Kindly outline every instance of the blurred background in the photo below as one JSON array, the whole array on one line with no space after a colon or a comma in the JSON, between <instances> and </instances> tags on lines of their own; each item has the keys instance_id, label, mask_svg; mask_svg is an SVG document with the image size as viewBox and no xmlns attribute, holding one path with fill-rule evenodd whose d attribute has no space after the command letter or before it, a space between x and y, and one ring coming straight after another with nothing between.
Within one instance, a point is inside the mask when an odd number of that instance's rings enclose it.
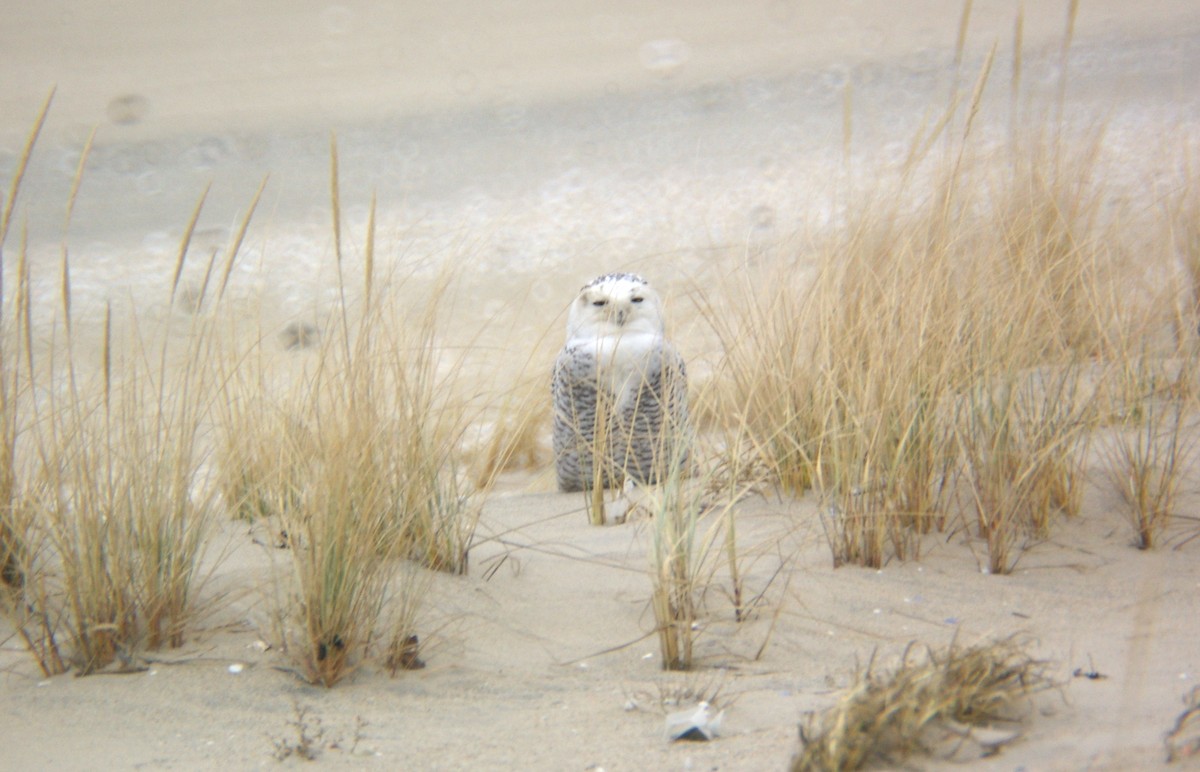
<instances>
[{"instance_id":1,"label":"blurred background","mask_svg":"<svg viewBox=\"0 0 1200 772\"><path fill-rule=\"evenodd\" d=\"M381 256L414 272L449 264L489 278L480 307L494 313L515 291L558 310L581 280L616 267L640 270L666 284L701 271L711 250L737 250L814 231L838 216L834 192L852 168L883 169L903 159L914 134L941 114L955 85L969 93L987 51L997 45L985 123L1000 137L1013 118L1009 103L1016 22L1022 12L1024 116L1045 110L1069 66L1066 120L1107 125L1109 143L1138 152L1148 136L1189 130L1200 114L1200 5L1191 0L1081 2L1068 61L1061 57L1070 4L979 0L972 5L960 62L955 57L963 6L958 0L761 0L699 0L647 3L626 0L360 1L220 0L200 5L132 1L82 4L10 2L0 34L0 178L10 180L42 101L56 87L52 107L22 186L16 222L28 224L31 257L52 280L70 187L87 136L97 130L69 231L79 309L167 284L182 231L201 193L211 183L194 245L201 253L225 247L264 176L270 175L234 280L248 293L271 293L286 318L305 312L327 283L331 246L329 177L331 132L337 134L345 238L360 245L371 195L378 195Z\"/></svg>"}]
</instances>

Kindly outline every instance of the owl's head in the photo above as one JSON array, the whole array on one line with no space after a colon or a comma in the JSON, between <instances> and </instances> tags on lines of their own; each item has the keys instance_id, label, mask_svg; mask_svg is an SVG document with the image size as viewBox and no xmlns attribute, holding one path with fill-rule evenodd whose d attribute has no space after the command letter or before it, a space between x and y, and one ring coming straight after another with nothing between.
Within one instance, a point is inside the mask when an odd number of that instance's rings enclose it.
<instances>
[{"instance_id":1,"label":"owl's head","mask_svg":"<svg viewBox=\"0 0 1200 772\"><path fill-rule=\"evenodd\" d=\"M661 300L651 286L640 276L627 273L613 273L598 277L584 286L570 308L568 316L568 339L602 337L612 335L650 334L662 335L664 327Z\"/></svg>"}]
</instances>

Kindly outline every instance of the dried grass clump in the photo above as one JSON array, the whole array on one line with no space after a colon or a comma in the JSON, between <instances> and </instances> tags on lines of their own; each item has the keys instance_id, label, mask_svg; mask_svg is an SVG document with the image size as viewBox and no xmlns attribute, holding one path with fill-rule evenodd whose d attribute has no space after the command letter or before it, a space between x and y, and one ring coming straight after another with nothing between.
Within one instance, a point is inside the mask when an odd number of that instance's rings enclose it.
<instances>
[{"instance_id":1,"label":"dried grass clump","mask_svg":"<svg viewBox=\"0 0 1200 772\"><path fill-rule=\"evenodd\" d=\"M738 551L736 520L737 504L758 483L758 478L721 465L705 470L695 470L685 449L676 445L675 456L667 465L667 474L656 487L647 491L642 505L648 509L652 517L650 525L651 601L660 647L662 667L666 670L691 670L694 664L694 641L701 629L700 610L701 598L723 565L730 583L728 593L737 622L744 618L745 603Z\"/></svg>"},{"instance_id":2,"label":"dried grass clump","mask_svg":"<svg viewBox=\"0 0 1200 772\"><path fill-rule=\"evenodd\" d=\"M471 414L453 386L461 366L438 345L437 322L447 285L435 288L421 304L390 303L374 285L374 206L372 202L365 249L364 285L353 315L342 270L335 148L333 176L334 229L340 296L326 325L327 335L302 374L290 378L285 393L270 396L283 420L238 422L244 411L229 411L224 434L260 432L266 438L226 441L221 466L230 500L252 502L251 510L278 515L292 547L293 584L280 616L294 618L297 628L283 634L293 642L304 678L328 687L341 680L386 637L388 666L394 671L418 663L415 621L430 581L418 567L463 574L479 510L467 496L457 457ZM283 426L283 435L295 439L258 468L258 479L245 481L246 460L270 445ZM251 382L271 381L252 373Z\"/></svg>"},{"instance_id":3,"label":"dried grass clump","mask_svg":"<svg viewBox=\"0 0 1200 772\"><path fill-rule=\"evenodd\" d=\"M9 598L8 611L32 655L46 674L60 671L59 636L70 646L70 658L80 674L88 674L140 649L182 645L185 631L200 611L196 594L204 578L198 569L205 551L211 502L199 481L200 455L196 436L207 415L208 396L203 376L190 370L168 379L164 365L155 366L143 340L130 340L130 355L113 357L109 321L105 321L102 351L105 368L99 380L81 380L73 369L68 326L66 373L49 366L42 399L23 402L30 419L17 449L26 451L20 488L7 505L3 524L15 537L16 549L10 552L20 578L17 598ZM37 372L30 354L28 372Z\"/></svg>"},{"instance_id":4,"label":"dried grass clump","mask_svg":"<svg viewBox=\"0 0 1200 772\"><path fill-rule=\"evenodd\" d=\"M994 379L976 384L962 402L957 429L967 484L967 510L973 513L976 529L987 545L987 568L990 573L1010 573L1020 555L1018 546L1026 540L1045 539L1054 513L1077 514L1084 478L1083 449L1087 441L1089 400L1085 400L1077 367L1065 366L1044 371L998 374Z\"/></svg>"},{"instance_id":5,"label":"dried grass clump","mask_svg":"<svg viewBox=\"0 0 1200 772\"><path fill-rule=\"evenodd\" d=\"M4 599L4 608L43 674L62 672L68 660L84 675L144 648L182 645L185 631L201 610L196 594L204 578L198 571L205 549L210 501L198 474L202 457L197 438L207 419L211 390L203 364L209 359L209 330L201 320L190 320L182 353L174 350L171 342L179 330L158 329L153 339L144 336L135 313L128 317L128 335L115 335L111 307L105 314L99 348L101 371L93 375L77 370L77 330L71 302L70 261L66 245L61 249L59 306L37 311L54 315L50 335L35 342L29 259L24 238L18 256L16 287L3 314L2 349L5 475L3 532L12 536L4 558L15 587ZM49 105L47 100L15 175L0 233L0 248L6 239L19 183ZM83 150L67 207L68 225L90 148L90 140ZM185 235L175 272L180 275L189 240ZM60 639L70 648L67 656L60 654Z\"/></svg>"},{"instance_id":6,"label":"dried grass clump","mask_svg":"<svg viewBox=\"0 0 1200 772\"><path fill-rule=\"evenodd\" d=\"M1197 440L1195 423L1188 418L1194 401L1189 398L1197 362L1193 354L1172 362L1140 356L1126 368L1132 375L1128 398L1121 412L1124 419L1114 430L1105 448L1104 465L1109 478L1127 506L1127 516L1133 531L1135 545L1140 549L1151 549L1161 544L1174 517L1185 474L1196 454Z\"/></svg>"},{"instance_id":7,"label":"dried grass clump","mask_svg":"<svg viewBox=\"0 0 1200 772\"><path fill-rule=\"evenodd\" d=\"M459 491L450 453L455 444L453 437L426 434L431 418L411 414L428 404L387 376L388 371L365 359L348 368L322 369L311 385L318 398L303 407L314 457L302 490L280 517L292 543L295 594L292 606L300 621L298 653L307 679L331 687L352 671L356 658L366 657L386 623L389 608L404 610L393 637L402 643L414 634L411 628L429 582L409 560L437 571L464 572L476 511ZM414 400L405 406L392 403L395 398ZM395 395L387 400L372 398L375 394Z\"/></svg>"},{"instance_id":8,"label":"dried grass clump","mask_svg":"<svg viewBox=\"0 0 1200 772\"><path fill-rule=\"evenodd\" d=\"M847 200L842 222L815 237L804 257L760 255L737 267L728 298L704 295L700 308L722 343L724 387L712 390L731 426L740 427L747 439L731 443L767 466L782 489L800 495L811 485L820 496L833 563L878 567L890 559L918 558L923 535L964 516L988 543L988 565L996 573L1010 570L1024 544L1047 536L1055 515L1077 513L1084 484L1083 464L1095 415L1089 404L1106 360L1121 357L1133 341L1160 334L1172 322L1162 313L1161 294L1146 286L1145 259L1155 259L1155 275L1168 274L1175 255L1132 248L1129 225L1146 223L1113 203L1103 187L1100 131L1064 139L1061 126L1013 130L1007 143L996 147L975 130L995 50L985 61L968 100L955 92L941 118L916 136L892 183L876 182L861 200ZM1019 32L1012 105L1020 104ZM1185 217L1174 217L1174 232L1186 227Z\"/></svg>"},{"instance_id":9,"label":"dried grass clump","mask_svg":"<svg viewBox=\"0 0 1200 772\"><path fill-rule=\"evenodd\" d=\"M801 726L802 747L789 766L793 772L812 770L854 770L874 761L894 766L913 754L934 750L946 733L966 738L971 730L997 722L1012 723L1019 721L1031 695L1056 686L1047 673L1047 664L1030 657L1012 638L963 648L952 644L944 653L910 644L897 668L889 672L875 672L870 664L837 704Z\"/></svg>"},{"instance_id":10,"label":"dried grass clump","mask_svg":"<svg viewBox=\"0 0 1200 772\"><path fill-rule=\"evenodd\" d=\"M225 379L225 399L216 407L219 432L216 455L219 465L216 481L225 509L234 518L250 521L281 516L295 508L311 474L315 451L310 430L287 407L267 398L268 390L260 381L247 382L246 367L241 367Z\"/></svg>"},{"instance_id":11,"label":"dried grass clump","mask_svg":"<svg viewBox=\"0 0 1200 772\"><path fill-rule=\"evenodd\" d=\"M690 670L693 664L693 648L698 616L698 592L703 585L702 572L710 541L700 529L702 512L698 491L685 487L677 472L664 482L653 501L652 545L650 550L652 587L651 606L655 620L663 670Z\"/></svg>"}]
</instances>

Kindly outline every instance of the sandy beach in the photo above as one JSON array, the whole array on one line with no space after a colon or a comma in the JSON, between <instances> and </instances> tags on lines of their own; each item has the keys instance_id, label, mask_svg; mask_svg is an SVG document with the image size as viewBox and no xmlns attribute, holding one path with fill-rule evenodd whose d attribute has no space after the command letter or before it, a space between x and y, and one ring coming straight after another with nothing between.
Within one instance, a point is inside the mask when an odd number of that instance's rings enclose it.
<instances>
[{"instance_id":1,"label":"sandy beach","mask_svg":"<svg viewBox=\"0 0 1200 772\"><path fill-rule=\"evenodd\" d=\"M470 366L503 378L548 372L572 295L585 280L614 269L639 271L662 290L675 336L699 379L720 359L692 290L725 277L725 256L792 249L839 223L838 194L900 161L913 135L932 122L956 81L969 89L994 42L996 72L1011 70L1015 1L975 2L960 68L953 63L961 6L948 0L825 2L586 3L513 0L497 3L271 3L222 2L187 10L142 1L78 8L64 1L9 9L0 32L0 179L12 178L29 128L52 85L54 102L21 190L16 220L27 230L35 324L43 341L53 330L63 241L70 244L73 312L83 337L94 336L107 308L132 308L148 326L171 317L171 272L180 237L205 186L212 183L192 244L197 255L224 250L264 177L270 176L229 285L230 305L253 333L272 341L289 324L315 322L336 302L329 204L330 137L336 135L346 252L362 255L371 197L377 197L377 265L405 279L394 291L420 297L447 268L457 276L444 343L488 352ZM1062 685L1037 697L1019 738L969 768L995 770L1149 769L1164 765L1163 739L1200 679L1200 540L1146 552L1133 548L1121 504L1094 456L1080 517L1057 523L1050 537L1025 551L1011 576L988 575L980 540L959 529L922 536L921 560L834 568L814 495L793 499L765 486L737 506L740 571L752 603L746 620L735 622L728 581L719 574L705 593L694 672L661 671L649 602L647 520L590 527L580 495L556 493L549 464L506 472L486 495L466 576L434 575L421 623L426 668L392 676L371 660L331 690L301 682L279 638L272 601L292 567L269 524L220 520L206 554L208 613L181 649L148 652L137 672L43 678L5 622L0 623L0 769L271 769L301 723L321 727L320 764L427 770L783 770L806 714L829 706L870 658L895 659L913 640L932 647L1017 635ZM1101 0L1080 4L1062 118L1074 130L1104 124L1103 156L1118 191L1161 166L1160 148L1195 148L1200 117L1200 7L1186 0L1130 4ZM1052 102L1061 74L1065 4L1026 4L1023 29L1030 110ZM709 743L667 743L664 716L719 688L722 736ZM1004 84L988 86L981 134L1001 147L1011 127ZM97 137L66 234L62 223L80 151L93 126ZM1179 511L1194 519L1200 502L1200 468L1189 468ZM13 287L16 235L4 245L4 287ZM186 265L184 288L206 281L199 260ZM913 769L962 768L955 762L916 758Z\"/></svg>"}]
</instances>

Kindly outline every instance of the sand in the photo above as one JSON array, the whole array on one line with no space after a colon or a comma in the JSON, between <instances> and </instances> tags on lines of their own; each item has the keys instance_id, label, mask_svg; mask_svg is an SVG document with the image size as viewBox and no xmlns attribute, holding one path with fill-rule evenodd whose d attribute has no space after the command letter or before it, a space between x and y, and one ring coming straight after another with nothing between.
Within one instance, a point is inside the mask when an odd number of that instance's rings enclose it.
<instances>
[{"instance_id":1,"label":"sand","mask_svg":"<svg viewBox=\"0 0 1200 772\"><path fill-rule=\"evenodd\" d=\"M1032 654L1050 660L1063 687L1040 697L1022 735L997 757L973 762L980 769L1123 769L1156 767L1164 758L1162 741L1199 673L1195 641L1200 567L1192 549L1137 552L1112 501L1091 490L1083 518L1057 526L1053 540L1026 552L1012 576L984 575L960 538L928 540L922 560L881 569L833 568L812 507L767 498L749 502L739 511L746 589L761 599L745 622L734 623L724 580L708 591L697 653L701 668L685 675L661 672L647 602L646 523L589 527L578 496L545 493L496 496L488 502L470 577L439 577L431 594L425 669L393 677L371 663L331 690L306 685L277 668L291 665L286 654L254 645L272 637L267 600L273 567L286 568L287 553L254 544L246 526L228 526L224 535L234 550L221 564L217 586L247 590L180 650L154 653L145 673L38 679L9 643L5 652L3 744L6 768L251 768L272 766L275 743L296 743L295 706L307 708L338 746L321 752L322 763L413 769L779 769L796 748L797 726L805 712L826 707L874 652L886 663L913 640L935 646L1017 634L1027 639ZM666 743L662 697L717 687L726 710L721 737L710 743Z\"/></svg>"},{"instance_id":2,"label":"sand","mask_svg":"<svg viewBox=\"0 0 1200 772\"><path fill-rule=\"evenodd\" d=\"M720 255L836 225L846 83L853 84L853 161L865 168L894 157L948 91L960 8L955 2L745 3L513 2L498 3L209 4L202 13L147 2L77 9L70 4L30 4L7 10L0 32L0 177L9 178L27 129L50 83L59 84L54 107L22 193L42 323L53 303L64 206L79 149L92 125L101 127L69 234L77 315L95 321L107 303L129 303L148 321L173 313L146 298L164 298L177 238L206 181L214 182L197 239L198 252L223 246L264 174L272 175L231 290L246 318L269 327L316 317L329 302L328 133L337 131L348 243L360 249L369 194L379 194L382 258L420 281L447 263L464 271L455 335L471 336L484 319L500 319L512 358L547 357L556 345L563 307L579 282L608 269L639 269L663 287L688 357L709 362L715 354L692 328L686 290ZM1026 553L1011 577L981 573L983 547L959 532L928 538L920 561L890 564L880 571L832 566L812 500L783 500L770 492L741 504L739 536L747 591L759 599L746 622L735 623L723 577L707 592L695 674L660 671L650 611L646 523L590 527L578 496L553 493L544 470L509 474L486 500L468 577L436 577L423 623L428 668L393 678L371 661L332 691L306 685L291 675L272 623L269 598L289 558L261 528L222 523L208 553L216 571L205 594L221 601L180 650L155 652L145 672L42 679L12 637L0 636L0 768L271 768L277 743L294 742L297 705L325 726L322 763L392 769L779 769L794 751L803 714L827 706L872 653L894 658L911 640L937 646L1019 633L1052 667L1063 688L1040 698L1019 739L972 769L1131 769L1162 764L1162 739L1200 678L1200 541L1146 553L1134 550L1118 499L1095 467L1082 514ZM1149 147L1195 133L1200 113L1200 10L1185 0L1129 4L1085 1L1077 25L1067 120L1082 126L1106 119L1113 172L1154 168ZM713 743L667 744L661 696L718 685L726 712L722 736ZM1054 91L1065 8L1027 3L1025 34L1031 90ZM1006 66L1016 2L976 2L965 59L968 82L993 41L999 41L998 67ZM1000 109L984 129L1003 138L1008 114ZM988 99L1003 107L1008 93L998 86ZM1193 485L1183 511L1197 511Z\"/></svg>"}]
</instances>

